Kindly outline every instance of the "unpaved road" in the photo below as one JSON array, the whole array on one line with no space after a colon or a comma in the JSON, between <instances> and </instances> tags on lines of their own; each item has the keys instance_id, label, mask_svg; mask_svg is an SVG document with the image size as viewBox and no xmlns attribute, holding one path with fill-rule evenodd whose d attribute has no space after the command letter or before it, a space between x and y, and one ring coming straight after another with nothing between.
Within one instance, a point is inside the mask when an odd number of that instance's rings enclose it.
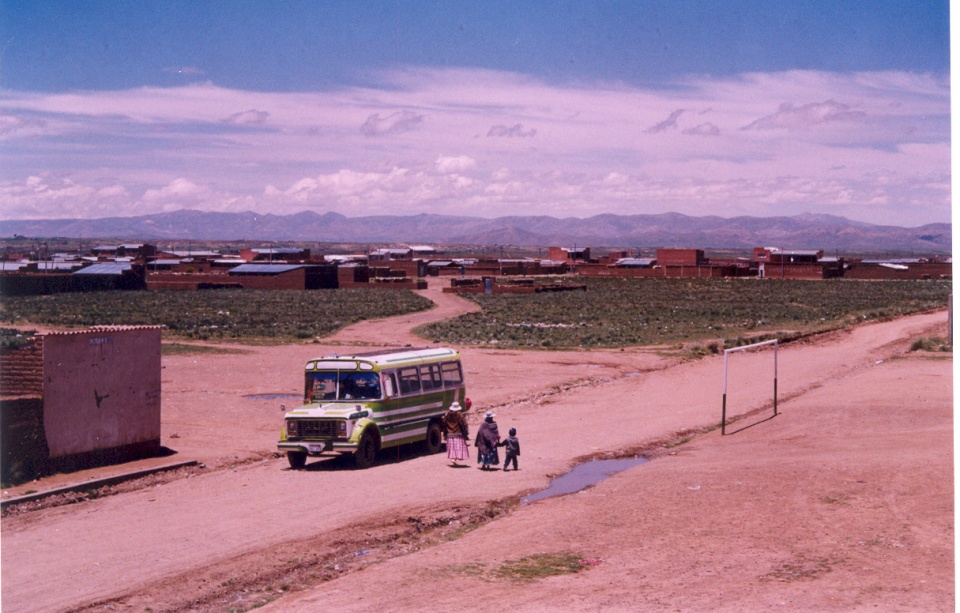
<instances>
[{"instance_id":1,"label":"unpaved road","mask_svg":"<svg viewBox=\"0 0 960 613\"><path fill-rule=\"evenodd\" d=\"M124 610L241 610L272 599L274 610L481 610L493 604L527 610L953 610L952 358L907 352L911 337L946 335L945 311L861 326L779 349L780 415L769 420L773 362L769 352L739 355L731 380L731 413L758 411L736 434L705 433L668 451L655 444L718 422L722 389L722 356L683 364L650 351L524 352L462 348L474 413L494 409L502 430L516 426L522 443L521 471L508 473L450 468L444 457L403 453L363 472L335 459L316 461L295 472L273 453L281 419L278 396L299 394L306 359L356 343L397 346L430 344L410 336L409 328L469 308L469 303L432 288L424 292L440 305L431 312L353 326L322 344L243 348L243 354L167 356L163 361L163 442L184 459L199 459L209 468L153 487L72 505L6 516L2 522L2 606L8 611L46 611L82 608ZM582 457L654 446L658 458L578 494L517 507L497 503L543 487ZM590 561L580 573L518 583L493 572L503 562L541 553L571 553ZM394 524L462 526L462 537L430 548L415 540L389 540L378 529ZM264 580L296 567L306 568L300 582ZM338 549L340 563L309 561ZM482 510L497 518L473 529ZM49 483L88 478L87 473L52 479Z\"/></svg>"}]
</instances>

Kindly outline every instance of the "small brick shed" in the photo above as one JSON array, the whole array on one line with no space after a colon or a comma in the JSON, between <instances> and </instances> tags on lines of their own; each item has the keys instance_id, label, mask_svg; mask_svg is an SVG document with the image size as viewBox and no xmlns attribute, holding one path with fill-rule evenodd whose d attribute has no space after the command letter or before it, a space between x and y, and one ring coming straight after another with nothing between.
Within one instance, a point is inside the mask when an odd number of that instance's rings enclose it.
<instances>
[{"instance_id":1,"label":"small brick shed","mask_svg":"<svg viewBox=\"0 0 960 613\"><path fill-rule=\"evenodd\" d=\"M161 382L160 326L138 327L99 327L81 331L42 334L24 347L0 351L0 429L2 433L2 475L4 482L21 481L49 472L117 462L156 455L160 452Z\"/></svg>"}]
</instances>

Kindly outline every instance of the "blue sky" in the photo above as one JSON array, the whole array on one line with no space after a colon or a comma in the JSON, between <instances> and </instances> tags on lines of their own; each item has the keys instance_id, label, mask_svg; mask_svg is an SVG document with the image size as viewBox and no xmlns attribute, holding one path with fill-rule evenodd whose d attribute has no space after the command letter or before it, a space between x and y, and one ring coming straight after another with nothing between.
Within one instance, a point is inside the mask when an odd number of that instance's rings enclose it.
<instances>
[{"instance_id":1,"label":"blue sky","mask_svg":"<svg viewBox=\"0 0 960 613\"><path fill-rule=\"evenodd\" d=\"M357 215L433 213L476 216L545 215L560 217L667 212L732 217L829 213L873 223L911 226L950 221L949 5L947 1L799 2L722 1L490 2L151 1L125 2L0 0L0 219L124 216L182 209L291 213L306 210Z\"/></svg>"}]
</instances>

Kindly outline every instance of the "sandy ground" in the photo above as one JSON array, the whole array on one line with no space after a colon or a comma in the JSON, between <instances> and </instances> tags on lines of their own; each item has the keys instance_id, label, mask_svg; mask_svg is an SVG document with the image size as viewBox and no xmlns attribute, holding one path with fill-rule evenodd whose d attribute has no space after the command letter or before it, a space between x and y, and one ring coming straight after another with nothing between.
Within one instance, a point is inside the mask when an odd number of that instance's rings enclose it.
<instances>
[{"instance_id":1,"label":"sandy ground","mask_svg":"<svg viewBox=\"0 0 960 613\"><path fill-rule=\"evenodd\" d=\"M739 354L730 371L730 414L751 414L721 434L716 429L689 436L718 423L723 389L723 357L683 363L648 350L564 352L530 352L461 348L475 411L495 410L501 430L516 426L523 446L519 473L450 467L444 456L392 451L370 470L358 471L337 458L314 460L302 471L292 471L274 451L282 416L280 403L295 404L306 359L329 352L376 346L430 345L409 333L414 326L471 309L469 302L441 293L437 284L423 292L439 305L429 312L356 325L319 344L243 348L241 353L165 357L163 361L163 441L177 456L128 464L124 469L195 458L206 467L119 494L65 506L8 514L0 524L3 609L11 611L92 610L244 610L268 602L271 610L477 610L508 606L520 610L857 610L954 611L952 357L908 352L910 338L946 335L945 311L865 325L779 348L779 416L772 417L772 354ZM641 449L654 459L577 494L517 505L518 496L539 490L584 457L633 454ZM584 560L579 572L521 581L499 572L509 563L545 553ZM119 470L107 468L53 477L5 492L6 496L93 478Z\"/></svg>"}]
</instances>

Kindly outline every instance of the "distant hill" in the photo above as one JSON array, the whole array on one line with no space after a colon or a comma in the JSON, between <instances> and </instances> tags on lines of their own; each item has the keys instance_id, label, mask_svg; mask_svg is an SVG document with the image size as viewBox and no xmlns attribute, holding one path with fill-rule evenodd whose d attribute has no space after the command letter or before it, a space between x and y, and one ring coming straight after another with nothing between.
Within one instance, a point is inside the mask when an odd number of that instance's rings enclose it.
<instances>
[{"instance_id":1,"label":"distant hill","mask_svg":"<svg viewBox=\"0 0 960 613\"><path fill-rule=\"evenodd\" d=\"M788 217L696 217L673 213L650 215L599 215L587 218L560 218L541 216L487 218L434 215L347 217L337 213L302 212L290 215L259 214L254 212L222 213L185 210L145 216L54 220L13 220L0 222L0 237L84 238L111 237L132 240L250 240L376 243L414 243L535 246L680 247L715 249L741 249L762 246L835 250L905 250L926 253L950 253L952 224L938 223L911 228L874 225L829 215L804 214Z\"/></svg>"}]
</instances>

